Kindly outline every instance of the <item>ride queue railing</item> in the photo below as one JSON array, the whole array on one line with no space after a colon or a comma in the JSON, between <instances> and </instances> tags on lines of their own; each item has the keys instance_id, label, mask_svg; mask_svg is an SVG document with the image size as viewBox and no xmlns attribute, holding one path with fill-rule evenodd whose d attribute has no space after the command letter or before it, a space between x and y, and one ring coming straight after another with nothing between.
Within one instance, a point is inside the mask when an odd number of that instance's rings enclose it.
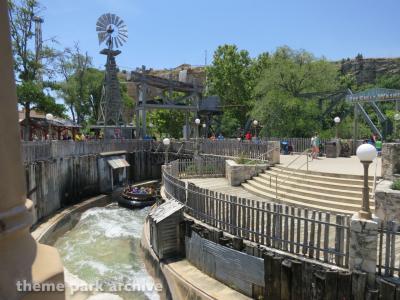
<instances>
[{"instance_id":1,"label":"ride queue railing","mask_svg":"<svg viewBox=\"0 0 400 300\"><path fill-rule=\"evenodd\" d=\"M188 215L209 225L236 236L259 244L268 247L342 267L348 267L349 257L350 217L342 215L334 215L329 213L270 202L247 199L213 191L209 189L199 187L192 183L181 179L188 178L191 174L186 172L190 162L175 160L164 166L162 177L166 197L180 202L185 205L185 210ZM204 167L213 162L203 162ZM193 166L197 163L192 161Z\"/></svg>"}]
</instances>

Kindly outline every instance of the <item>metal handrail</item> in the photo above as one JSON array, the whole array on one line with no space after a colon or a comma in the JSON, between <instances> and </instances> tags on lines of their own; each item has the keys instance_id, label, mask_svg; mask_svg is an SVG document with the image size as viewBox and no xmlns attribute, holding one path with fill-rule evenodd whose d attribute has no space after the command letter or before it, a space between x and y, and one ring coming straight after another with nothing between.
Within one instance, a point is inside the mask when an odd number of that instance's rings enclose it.
<instances>
[{"instance_id":1,"label":"metal handrail","mask_svg":"<svg viewBox=\"0 0 400 300\"><path fill-rule=\"evenodd\" d=\"M308 154L307 152L312 148L308 148L305 150L294 159L287 165L286 164L286 168L293 164L293 163L299 159L302 155L307 154L306 157L307 158L305 163L304 163L299 167L292 172L292 174L288 175L288 176L284 182L286 182L286 181L290 175L291 175L296 171L304 166L304 164L307 164L307 172L309 168L308 167L309 162L308 158ZM284 171L282 168L282 170L277 173L279 174L275 174L275 199L278 200L278 179L279 175ZM271 179L272 175L271 174L267 174L270 176L270 188L271 186Z\"/></svg>"}]
</instances>

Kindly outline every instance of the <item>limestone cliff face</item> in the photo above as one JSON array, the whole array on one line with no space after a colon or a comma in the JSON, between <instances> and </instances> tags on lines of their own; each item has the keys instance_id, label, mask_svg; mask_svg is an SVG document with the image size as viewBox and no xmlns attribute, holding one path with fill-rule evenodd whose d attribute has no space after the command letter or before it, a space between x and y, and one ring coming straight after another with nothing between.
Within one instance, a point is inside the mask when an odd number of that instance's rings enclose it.
<instances>
[{"instance_id":1,"label":"limestone cliff face","mask_svg":"<svg viewBox=\"0 0 400 300\"><path fill-rule=\"evenodd\" d=\"M332 63L338 66L338 68L342 74L354 74L358 84L370 83L374 83L379 76L387 74L400 74L400 58L363 58L360 54L358 56L352 59L343 59L340 61L332 61ZM194 66L187 64L183 64L173 69L153 70L150 70L150 74L156 76L167 78L171 78L173 80L183 80L187 82L196 82L196 84L205 86L206 75L204 66ZM128 94L135 99L137 98L136 86L131 81L128 85ZM155 89L149 88L149 97L153 97L159 94L159 90ZM183 75L181 71L185 71L187 75L181 76ZM121 76L126 77L122 73Z\"/></svg>"},{"instance_id":2,"label":"limestone cliff face","mask_svg":"<svg viewBox=\"0 0 400 300\"><path fill-rule=\"evenodd\" d=\"M400 58L363 58L360 54L356 58L352 59L344 59L339 62L334 62L339 65L339 67L342 74L348 74L350 73L355 75L358 84L369 83L374 83L376 79L380 76L385 75L400 74Z\"/></svg>"}]
</instances>

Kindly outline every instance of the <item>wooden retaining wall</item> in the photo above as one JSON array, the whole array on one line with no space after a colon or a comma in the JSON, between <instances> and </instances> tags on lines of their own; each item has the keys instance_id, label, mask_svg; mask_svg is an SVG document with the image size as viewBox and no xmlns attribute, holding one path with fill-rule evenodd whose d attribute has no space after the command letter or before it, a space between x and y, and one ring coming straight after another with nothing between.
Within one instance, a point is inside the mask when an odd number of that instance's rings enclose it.
<instances>
[{"instance_id":1,"label":"wooden retaining wall","mask_svg":"<svg viewBox=\"0 0 400 300\"><path fill-rule=\"evenodd\" d=\"M25 171L26 185L28 196L34 203L34 222L50 215L62 207L77 203L86 198L100 194L98 162L97 164L98 155L93 154L37 161L24 164ZM157 179L161 178L161 164L163 161L163 157L149 152L135 152L127 154L127 160L130 164L128 171L128 180L135 182L144 180Z\"/></svg>"},{"instance_id":2,"label":"wooden retaining wall","mask_svg":"<svg viewBox=\"0 0 400 300\"><path fill-rule=\"evenodd\" d=\"M299 259L283 252L278 252L264 248L230 235L225 235L223 231L203 226L190 219L186 219L185 223L186 247L186 258L200 270L254 299L277 300L362 300L366 299L373 300L400 300L400 287L396 283L384 278L377 278L375 289L367 286L367 273L355 271L350 272L342 268L337 268L327 265L314 262L309 259Z\"/></svg>"}]
</instances>

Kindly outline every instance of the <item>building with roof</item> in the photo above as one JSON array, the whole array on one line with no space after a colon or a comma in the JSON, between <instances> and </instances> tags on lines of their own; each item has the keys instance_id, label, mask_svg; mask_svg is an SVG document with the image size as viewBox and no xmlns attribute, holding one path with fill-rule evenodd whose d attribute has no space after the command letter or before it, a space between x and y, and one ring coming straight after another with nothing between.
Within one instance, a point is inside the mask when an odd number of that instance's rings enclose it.
<instances>
[{"instance_id":1,"label":"building with roof","mask_svg":"<svg viewBox=\"0 0 400 300\"><path fill-rule=\"evenodd\" d=\"M30 129L29 133L30 135L28 140L45 140L50 138L53 139L72 139L79 130L81 126L75 123L70 120L57 117L55 117L51 120L46 119L46 114L38 111L32 110L30 112L30 118L29 123L25 117L25 110L23 109L18 111L19 115L19 119L21 139L25 139L25 135L27 132L26 128L29 124Z\"/></svg>"}]
</instances>

